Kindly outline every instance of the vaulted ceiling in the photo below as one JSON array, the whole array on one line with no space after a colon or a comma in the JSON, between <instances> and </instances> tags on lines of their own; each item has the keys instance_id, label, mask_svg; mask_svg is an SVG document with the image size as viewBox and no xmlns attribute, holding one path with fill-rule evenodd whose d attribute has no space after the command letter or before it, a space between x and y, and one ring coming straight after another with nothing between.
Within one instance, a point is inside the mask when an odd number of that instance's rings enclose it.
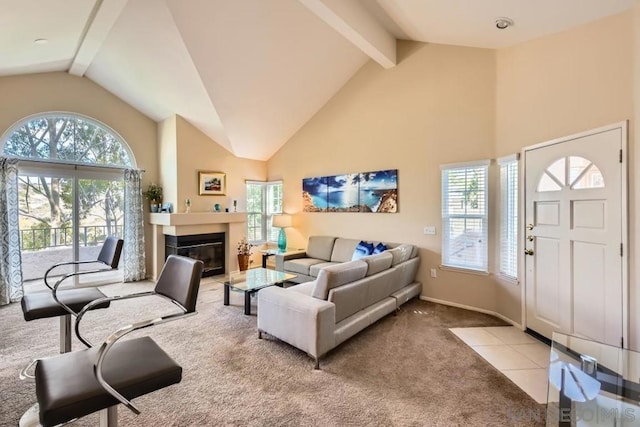
<instances>
[{"instance_id":1,"label":"vaulted ceiling","mask_svg":"<svg viewBox=\"0 0 640 427\"><path fill-rule=\"evenodd\" d=\"M0 76L53 71L64 71L91 79L158 122L177 113L236 156L262 160L268 159L303 125L370 59L387 69L396 64L395 39L489 48L502 48L592 21L630 8L635 0L249 0L0 0ZM495 19L508 16L515 24L506 30L496 30Z\"/></svg>"}]
</instances>

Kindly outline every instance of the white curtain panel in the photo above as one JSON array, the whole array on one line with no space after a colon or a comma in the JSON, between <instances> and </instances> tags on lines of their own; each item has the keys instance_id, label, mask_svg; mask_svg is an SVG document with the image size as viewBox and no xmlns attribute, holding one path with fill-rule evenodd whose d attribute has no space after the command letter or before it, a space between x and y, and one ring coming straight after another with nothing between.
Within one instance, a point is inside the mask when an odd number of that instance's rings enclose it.
<instances>
[{"instance_id":1,"label":"white curtain panel","mask_svg":"<svg viewBox=\"0 0 640 427\"><path fill-rule=\"evenodd\" d=\"M124 170L125 193L124 214L123 253L124 263L123 270L125 282L131 282L145 279L146 275L145 258L144 225L142 192L141 185L142 170Z\"/></svg>"},{"instance_id":2,"label":"white curtain panel","mask_svg":"<svg viewBox=\"0 0 640 427\"><path fill-rule=\"evenodd\" d=\"M0 305L4 305L21 299L23 295L23 280L20 245L19 224L18 174L17 159L0 158Z\"/></svg>"}]
</instances>

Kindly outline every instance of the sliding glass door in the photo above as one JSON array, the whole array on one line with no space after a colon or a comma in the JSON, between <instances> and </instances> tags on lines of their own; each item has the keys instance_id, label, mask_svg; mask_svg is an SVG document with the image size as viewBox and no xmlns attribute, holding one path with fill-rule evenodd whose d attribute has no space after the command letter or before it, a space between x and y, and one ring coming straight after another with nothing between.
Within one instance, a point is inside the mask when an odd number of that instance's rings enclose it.
<instances>
[{"instance_id":1,"label":"sliding glass door","mask_svg":"<svg viewBox=\"0 0 640 427\"><path fill-rule=\"evenodd\" d=\"M123 237L124 208L123 203L124 195L124 184L120 175L119 180L107 179L77 179L77 215L78 221L77 240L77 260L95 260L106 237L111 236ZM113 282L122 280L122 274L120 270L116 273L112 272L79 276L79 286L94 285ZM80 268L85 269L95 269L97 265L91 264Z\"/></svg>"},{"instance_id":2,"label":"sliding glass door","mask_svg":"<svg viewBox=\"0 0 640 427\"><path fill-rule=\"evenodd\" d=\"M47 268L57 263L71 261L96 259L102 244L107 236L122 236L123 224L123 191L122 172L115 170L81 169L74 167L58 167L45 170L41 167L22 167L19 182L20 212L20 230L24 280L38 280L43 278ZM92 286L121 280L121 272L117 271L83 276L64 282L66 286ZM73 268L67 267L56 269L57 276L79 269L84 270L99 268L98 263Z\"/></svg>"}]
</instances>

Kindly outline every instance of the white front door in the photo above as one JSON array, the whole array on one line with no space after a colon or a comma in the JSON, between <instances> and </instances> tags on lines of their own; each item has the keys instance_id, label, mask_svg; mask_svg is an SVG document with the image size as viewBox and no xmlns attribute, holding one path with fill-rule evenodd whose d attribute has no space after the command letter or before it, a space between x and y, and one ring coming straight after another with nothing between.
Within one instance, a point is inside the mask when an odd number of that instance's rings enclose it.
<instances>
[{"instance_id":1,"label":"white front door","mask_svg":"<svg viewBox=\"0 0 640 427\"><path fill-rule=\"evenodd\" d=\"M525 219L524 223L525 251L526 326L550 339L553 331L559 331L619 346L626 331L625 325L626 277L624 273L626 250L623 246L626 241L626 172L623 151L626 147L626 123L590 132L524 150L525 183L524 187Z\"/></svg>"}]
</instances>

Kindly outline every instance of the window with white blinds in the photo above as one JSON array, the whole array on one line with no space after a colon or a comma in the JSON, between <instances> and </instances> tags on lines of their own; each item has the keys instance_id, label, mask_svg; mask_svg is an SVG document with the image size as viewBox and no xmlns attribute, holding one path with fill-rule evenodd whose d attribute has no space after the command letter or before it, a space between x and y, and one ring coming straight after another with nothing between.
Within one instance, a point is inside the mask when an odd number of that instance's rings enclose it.
<instances>
[{"instance_id":1,"label":"window with white blinds","mask_svg":"<svg viewBox=\"0 0 640 427\"><path fill-rule=\"evenodd\" d=\"M503 276L517 281L518 273L518 175L518 155L502 158L497 160L500 167L500 250L499 272Z\"/></svg>"},{"instance_id":2,"label":"window with white blinds","mask_svg":"<svg viewBox=\"0 0 640 427\"><path fill-rule=\"evenodd\" d=\"M272 222L273 214L282 214L282 181L276 181L270 182L246 181L247 197L247 239L252 243L257 244L277 241L279 229L272 227Z\"/></svg>"},{"instance_id":3,"label":"window with white blinds","mask_svg":"<svg viewBox=\"0 0 640 427\"><path fill-rule=\"evenodd\" d=\"M488 272L488 248L487 183L489 160L478 162L441 166L442 174L442 218L443 224L442 265L446 266Z\"/></svg>"}]
</instances>

